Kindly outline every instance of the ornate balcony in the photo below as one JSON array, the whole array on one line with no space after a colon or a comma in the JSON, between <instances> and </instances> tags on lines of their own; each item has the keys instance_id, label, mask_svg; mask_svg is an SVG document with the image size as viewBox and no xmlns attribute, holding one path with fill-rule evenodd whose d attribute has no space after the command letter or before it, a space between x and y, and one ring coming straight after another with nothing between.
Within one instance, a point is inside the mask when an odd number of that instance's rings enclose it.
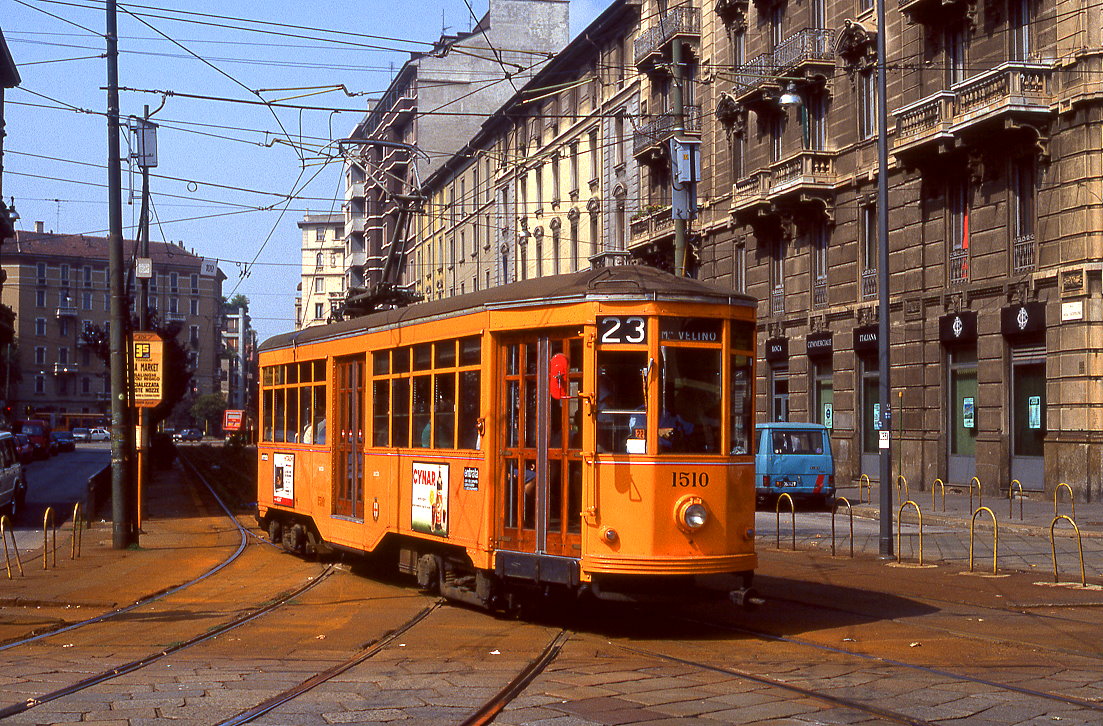
<instances>
[{"instance_id":1,"label":"ornate balcony","mask_svg":"<svg viewBox=\"0 0 1103 726\"><path fill-rule=\"evenodd\" d=\"M661 239L673 234L674 226L670 206L666 206L643 213L630 222L630 231L629 248L635 247Z\"/></svg>"},{"instance_id":2,"label":"ornate balcony","mask_svg":"<svg viewBox=\"0 0 1103 726\"><path fill-rule=\"evenodd\" d=\"M893 112L896 124L896 130L892 150L896 155L904 155L932 144L939 144L952 138L950 131L953 110L954 94L949 91L941 91Z\"/></svg>"},{"instance_id":3,"label":"ornate balcony","mask_svg":"<svg viewBox=\"0 0 1103 726\"><path fill-rule=\"evenodd\" d=\"M734 100L745 105L753 105L766 99L774 97L780 91L774 54L768 53L757 56L735 70L731 94Z\"/></svg>"},{"instance_id":4,"label":"ornate balcony","mask_svg":"<svg viewBox=\"0 0 1103 726\"><path fill-rule=\"evenodd\" d=\"M954 85L951 89L956 95L952 130L955 134L991 121L1002 121L1006 118L1014 117L1028 121L1048 118L1051 94L1049 84L1053 66L1047 64L1016 62L1008 62Z\"/></svg>"},{"instance_id":5,"label":"ornate balcony","mask_svg":"<svg viewBox=\"0 0 1103 726\"><path fill-rule=\"evenodd\" d=\"M665 158L662 150L666 143L674 136L678 126L678 120L676 114L670 113L663 113L647 124L640 127L633 135L633 155L638 158L645 157L640 161L651 162L658 158ZM701 124L701 106L685 106L683 131L689 133L696 134L700 132Z\"/></svg>"},{"instance_id":6,"label":"ornate balcony","mask_svg":"<svg viewBox=\"0 0 1103 726\"><path fill-rule=\"evenodd\" d=\"M739 180L733 185L732 204L732 214L750 211L769 204L767 195L769 190L770 170L761 170Z\"/></svg>"},{"instance_id":7,"label":"ornate balcony","mask_svg":"<svg viewBox=\"0 0 1103 726\"><path fill-rule=\"evenodd\" d=\"M789 207L814 201L822 206L822 211L829 217L833 216L830 198L836 181L835 160L838 152L830 151L804 150L737 181L733 187L732 213L741 216L749 213L761 215L770 213L782 206Z\"/></svg>"},{"instance_id":8,"label":"ornate balcony","mask_svg":"<svg viewBox=\"0 0 1103 726\"><path fill-rule=\"evenodd\" d=\"M695 7L684 6L675 8L660 16L657 23L642 33L634 42L634 61L637 68L644 70L655 67L665 61L670 61L670 43L676 39L687 40L697 43L700 38L700 10Z\"/></svg>"},{"instance_id":9,"label":"ornate balcony","mask_svg":"<svg viewBox=\"0 0 1103 726\"><path fill-rule=\"evenodd\" d=\"M59 306L56 310L56 317L61 318L75 318L78 312L76 306L67 305L63 306Z\"/></svg>"},{"instance_id":10,"label":"ornate balcony","mask_svg":"<svg viewBox=\"0 0 1103 726\"><path fill-rule=\"evenodd\" d=\"M795 195L805 195L809 192L830 192L833 188L836 179L835 166L836 152L813 150L804 150L795 155L773 164L769 167L769 188L766 195L771 202Z\"/></svg>"},{"instance_id":11,"label":"ornate balcony","mask_svg":"<svg viewBox=\"0 0 1103 726\"><path fill-rule=\"evenodd\" d=\"M893 142L893 153L904 158L947 146L952 142L970 138L1002 143L999 132L1024 124L1029 125L1044 122L1050 117L1050 80L1053 65L1014 61L1003 64L893 112L896 122L896 133Z\"/></svg>"},{"instance_id":12,"label":"ornate balcony","mask_svg":"<svg viewBox=\"0 0 1103 726\"><path fill-rule=\"evenodd\" d=\"M835 54L833 49L835 34L834 29L808 28L797 32L784 40L774 51L774 65L778 76L790 76L806 74L817 75L829 74L835 66Z\"/></svg>"}]
</instances>

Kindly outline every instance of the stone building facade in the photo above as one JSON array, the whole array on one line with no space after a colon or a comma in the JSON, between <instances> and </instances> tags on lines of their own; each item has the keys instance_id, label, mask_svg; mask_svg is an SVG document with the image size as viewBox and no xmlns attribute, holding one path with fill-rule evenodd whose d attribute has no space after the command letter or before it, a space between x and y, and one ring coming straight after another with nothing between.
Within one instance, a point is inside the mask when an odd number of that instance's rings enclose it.
<instances>
[{"instance_id":1,"label":"stone building facade","mask_svg":"<svg viewBox=\"0 0 1103 726\"><path fill-rule=\"evenodd\" d=\"M349 137L354 141L346 144L345 234L346 290L351 292L371 288L382 280L384 262L396 233L401 203L395 195L409 194L474 136L485 119L532 77L547 60L566 45L568 37L568 0L490 0L488 10L470 32L442 36L430 53L414 53ZM400 243L405 247L411 226L400 235ZM393 142L399 146L379 144L371 141ZM416 146L420 153L414 155L408 147Z\"/></svg>"},{"instance_id":2,"label":"stone building facade","mask_svg":"<svg viewBox=\"0 0 1103 726\"><path fill-rule=\"evenodd\" d=\"M639 206L639 169L629 147L631 122L639 115L639 78L624 61L639 25L639 2L617 0L487 120L471 141L426 179L421 191L429 202L416 221L415 241L407 259L406 278L425 299L445 297L523 279L571 272L620 259L627 247L630 218Z\"/></svg>"},{"instance_id":3,"label":"stone building facade","mask_svg":"<svg viewBox=\"0 0 1103 726\"><path fill-rule=\"evenodd\" d=\"M701 64L713 70L711 83L701 85L705 173L698 224L700 277L726 282L760 299L759 407L769 419L812 420L830 425L841 482L877 474L877 320L889 315L894 466L917 490L937 479L964 486L976 475L986 492L1006 491L1014 478L1027 490L1050 490L1065 481L1081 496L1098 497L1103 489L1103 384L1099 342L1103 334L1103 166L1099 163L1103 113L1099 10L1081 0L902 1L889 7L885 39L888 53L889 260L877 259L875 28L872 2L720 0L702 11ZM889 310L877 310L877 270L889 265Z\"/></svg>"},{"instance_id":4,"label":"stone building facade","mask_svg":"<svg viewBox=\"0 0 1103 726\"><path fill-rule=\"evenodd\" d=\"M300 329L329 322L341 311L345 295L345 271L344 234L345 222L343 214L307 214L297 223L302 232L301 247L301 277L296 305L296 328Z\"/></svg>"},{"instance_id":5,"label":"stone building facade","mask_svg":"<svg viewBox=\"0 0 1103 726\"><path fill-rule=\"evenodd\" d=\"M18 352L17 365L22 379L3 381L5 397L17 415L25 415L29 411L60 423L64 413L109 413L110 387L106 365L80 339L85 325L102 326L110 320L110 296L108 280L108 246L105 238L18 230L14 242L4 245L2 263L8 279L3 289L3 302L15 311L15 343ZM218 391L222 285L225 275L214 266L204 267L204 260L177 244L149 242L154 273L149 286L149 306L163 322L180 324L179 341L187 352L193 396ZM133 258L135 242L125 241L124 256Z\"/></svg>"}]
</instances>

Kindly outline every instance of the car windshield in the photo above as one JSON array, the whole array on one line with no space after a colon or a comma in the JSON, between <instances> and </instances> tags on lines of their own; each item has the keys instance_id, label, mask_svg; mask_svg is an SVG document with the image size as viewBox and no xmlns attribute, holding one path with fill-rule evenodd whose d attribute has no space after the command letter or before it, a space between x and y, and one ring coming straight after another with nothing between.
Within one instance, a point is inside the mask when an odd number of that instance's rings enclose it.
<instances>
[{"instance_id":1,"label":"car windshield","mask_svg":"<svg viewBox=\"0 0 1103 726\"><path fill-rule=\"evenodd\" d=\"M86 434L88 433L88 429L84 428L74 428L72 431L73 434Z\"/></svg>"},{"instance_id":2,"label":"car windshield","mask_svg":"<svg viewBox=\"0 0 1103 726\"><path fill-rule=\"evenodd\" d=\"M774 430L772 438L772 446L774 454L785 454L810 455L823 453L823 433L818 430Z\"/></svg>"},{"instance_id":3,"label":"car windshield","mask_svg":"<svg viewBox=\"0 0 1103 726\"><path fill-rule=\"evenodd\" d=\"M34 424L24 424L22 427L22 432L27 435L32 436L40 436L44 435L44 429L40 425Z\"/></svg>"}]
</instances>

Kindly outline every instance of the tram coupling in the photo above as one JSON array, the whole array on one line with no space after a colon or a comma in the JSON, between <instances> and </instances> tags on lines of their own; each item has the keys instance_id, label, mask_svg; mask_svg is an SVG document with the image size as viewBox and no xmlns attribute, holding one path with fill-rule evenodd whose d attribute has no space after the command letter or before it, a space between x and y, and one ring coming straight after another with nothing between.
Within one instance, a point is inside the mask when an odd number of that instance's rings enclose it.
<instances>
[{"instance_id":1,"label":"tram coupling","mask_svg":"<svg viewBox=\"0 0 1103 726\"><path fill-rule=\"evenodd\" d=\"M743 587L729 592L729 598L736 606L740 607L749 612L755 610L766 602L753 587Z\"/></svg>"}]
</instances>

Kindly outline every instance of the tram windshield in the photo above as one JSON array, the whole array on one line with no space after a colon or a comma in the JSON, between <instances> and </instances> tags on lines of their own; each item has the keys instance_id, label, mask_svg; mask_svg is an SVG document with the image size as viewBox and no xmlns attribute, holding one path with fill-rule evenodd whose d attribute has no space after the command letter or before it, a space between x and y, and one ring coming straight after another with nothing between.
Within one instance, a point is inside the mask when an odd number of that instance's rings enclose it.
<instances>
[{"instance_id":1,"label":"tram windshield","mask_svg":"<svg viewBox=\"0 0 1103 726\"><path fill-rule=\"evenodd\" d=\"M597 418L597 442L599 451L610 451L626 453L644 453L646 436L646 376L648 361L647 351L612 351L599 353L598 364Z\"/></svg>"}]
</instances>

